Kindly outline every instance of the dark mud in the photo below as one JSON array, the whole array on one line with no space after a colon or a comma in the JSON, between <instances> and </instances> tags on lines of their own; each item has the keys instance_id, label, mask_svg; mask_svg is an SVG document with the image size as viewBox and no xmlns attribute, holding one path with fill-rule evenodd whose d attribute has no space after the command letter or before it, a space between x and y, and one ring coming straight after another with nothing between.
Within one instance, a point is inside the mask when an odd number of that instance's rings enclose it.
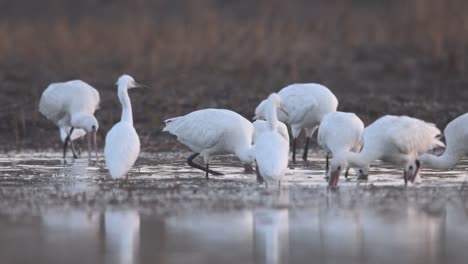
<instances>
[{"instance_id":1,"label":"dark mud","mask_svg":"<svg viewBox=\"0 0 468 264\"><path fill-rule=\"evenodd\" d=\"M468 188L465 184L467 161L463 161L455 170L443 172L423 171L421 183L404 188L401 172L385 164L373 165L368 182L357 182L353 176L348 182L342 179L338 191L328 190L324 178L322 153L314 153L307 165L302 163L290 170L284 179L280 191L267 191L264 186L256 183L254 175L244 174L241 164L229 155L216 160L211 167L227 175L205 180L203 174L184 165L187 153L142 154L127 182L109 180L102 162L89 166L86 157L64 165L58 153L36 153L32 152L0 156L0 254L2 263L189 263L309 263L313 260L323 263L347 262L352 263L374 262L385 263L463 263L468 256L466 249L468 242Z\"/></svg>"}]
</instances>

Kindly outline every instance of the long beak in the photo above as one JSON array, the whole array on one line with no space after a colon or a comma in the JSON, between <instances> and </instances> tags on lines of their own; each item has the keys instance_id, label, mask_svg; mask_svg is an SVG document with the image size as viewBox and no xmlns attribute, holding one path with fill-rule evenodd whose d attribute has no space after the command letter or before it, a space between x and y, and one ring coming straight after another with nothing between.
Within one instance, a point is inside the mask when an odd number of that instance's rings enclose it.
<instances>
[{"instance_id":1,"label":"long beak","mask_svg":"<svg viewBox=\"0 0 468 264\"><path fill-rule=\"evenodd\" d=\"M419 160L416 160L416 169L410 180L413 184L415 180L421 169L421 164Z\"/></svg>"},{"instance_id":2,"label":"long beak","mask_svg":"<svg viewBox=\"0 0 468 264\"><path fill-rule=\"evenodd\" d=\"M92 135L95 133L93 132L89 133L88 132L87 138L88 136L88 162L91 163L91 151L92 139Z\"/></svg>"},{"instance_id":3,"label":"long beak","mask_svg":"<svg viewBox=\"0 0 468 264\"><path fill-rule=\"evenodd\" d=\"M93 138L94 148L96 160L97 163L99 160L98 154L97 141L97 132L96 130L93 134L92 132Z\"/></svg>"},{"instance_id":4,"label":"long beak","mask_svg":"<svg viewBox=\"0 0 468 264\"><path fill-rule=\"evenodd\" d=\"M135 83L135 86L132 88L151 88L149 86L138 83Z\"/></svg>"},{"instance_id":5,"label":"long beak","mask_svg":"<svg viewBox=\"0 0 468 264\"><path fill-rule=\"evenodd\" d=\"M329 179L329 186L332 187L336 187L338 183L339 178L341 171L342 170L337 170L333 172L332 172Z\"/></svg>"},{"instance_id":6,"label":"long beak","mask_svg":"<svg viewBox=\"0 0 468 264\"><path fill-rule=\"evenodd\" d=\"M96 162L98 162L98 155L97 148L96 135L97 131L93 132L88 133L88 158L89 162L91 162L91 158L92 154L91 153L91 149L93 146L95 154Z\"/></svg>"}]
</instances>

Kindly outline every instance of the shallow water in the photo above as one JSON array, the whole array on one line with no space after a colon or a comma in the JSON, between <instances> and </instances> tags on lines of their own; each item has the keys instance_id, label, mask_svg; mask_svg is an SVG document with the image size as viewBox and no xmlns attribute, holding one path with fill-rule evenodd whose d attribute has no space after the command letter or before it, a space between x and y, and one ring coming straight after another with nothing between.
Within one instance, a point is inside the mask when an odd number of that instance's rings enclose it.
<instances>
[{"instance_id":1,"label":"shallow water","mask_svg":"<svg viewBox=\"0 0 468 264\"><path fill-rule=\"evenodd\" d=\"M384 164L373 165L368 182L357 182L353 175L349 181L341 179L339 189L335 191L328 190L323 176L324 159L315 152L307 164L301 163L287 173L280 191L266 191L264 186L257 184L253 174L244 174L240 163L229 157L215 160L210 167L226 174L206 181L203 174L184 165L187 153L142 154L127 182L109 180L102 161L90 166L86 157L63 164L59 153L26 153L0 155L0 263L312 263L466 263L468 254L468 186L464 186L468 161L462 161L455 170L442 172L423 170L421 184L403 187L402 172Z\"/></svg>"}]
</instances>

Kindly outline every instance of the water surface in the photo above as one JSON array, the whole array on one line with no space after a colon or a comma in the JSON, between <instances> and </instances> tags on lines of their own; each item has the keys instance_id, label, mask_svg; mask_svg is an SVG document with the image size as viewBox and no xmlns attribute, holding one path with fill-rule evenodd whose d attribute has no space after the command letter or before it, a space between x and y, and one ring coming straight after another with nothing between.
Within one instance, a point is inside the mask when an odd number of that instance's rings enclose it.
<instances>
[{"instance_id":1,"label":"water surface","mask_svg":"<svg viewBox=\"0 0 468 264\"><path fill-rule=\"evenodd\" d=\"M244 174L240 163L229 156L216 160L211 167L227 174L206 181L203 174L184 165L187 153L142 154L127 182L109 180L102 162L89 165L86 157L63 164L59 153L26 153L2 154L0 160L0 263L312 263L465 263L468 258L468 191L465 181L468 162L462 161L455 170L442 172L423 170L421 184L403 187L402 172L385 164L373 165L368 182L357 182L353 175L349 181L340 180L340 188L335 191L328 190L323 175L324 159L316 152L307 165L302 163L290 170L284 180L280 191L266 191L263 185L256 184L254 175Z\"/></svg>"}]
</instances>

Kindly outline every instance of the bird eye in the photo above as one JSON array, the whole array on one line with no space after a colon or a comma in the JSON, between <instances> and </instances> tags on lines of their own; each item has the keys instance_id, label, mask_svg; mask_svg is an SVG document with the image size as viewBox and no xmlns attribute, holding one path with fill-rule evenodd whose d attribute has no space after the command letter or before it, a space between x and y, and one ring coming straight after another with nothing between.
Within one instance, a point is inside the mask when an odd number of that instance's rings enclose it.
<instances>
[{"instance_id":1,"label":"bird eye","mask_svg":"<svg viewBox=\"0 0 468 264\"><path fill-rule=\"evenodd\" d=\"M341 166L339 166L338 165L337 170L341 170Z\"/></svg>"},{"instance_id":2,"label":"bird eye","mask_svg":"<svg viewBox=\"0 0 468 264\"><path fill-rule=\"evenodd\" d=\"M359 169L359 173L363 174L363 170L361 169Z\"/></svg>"},{"instance_id":3,"label":"bird eye","mask_svg":"<svg viewBox=\"0 0 468 264\"><path fill-rule=\"evenodd\" d=\"M412 170L413 168L412 164L411 166L410 164L409 169Z\"/></svg>"},{"instance_id":4,"label":"bird eye","mask_svg":"<svg viewBox=\"0 0 468 264\"><path fill-rule=\"evenodd\" d=\"M93 130L97 129L96 128L95 124L94 126L93 124L91 128L93 129L91 130Z\"/></svg>"}]
</instances>

